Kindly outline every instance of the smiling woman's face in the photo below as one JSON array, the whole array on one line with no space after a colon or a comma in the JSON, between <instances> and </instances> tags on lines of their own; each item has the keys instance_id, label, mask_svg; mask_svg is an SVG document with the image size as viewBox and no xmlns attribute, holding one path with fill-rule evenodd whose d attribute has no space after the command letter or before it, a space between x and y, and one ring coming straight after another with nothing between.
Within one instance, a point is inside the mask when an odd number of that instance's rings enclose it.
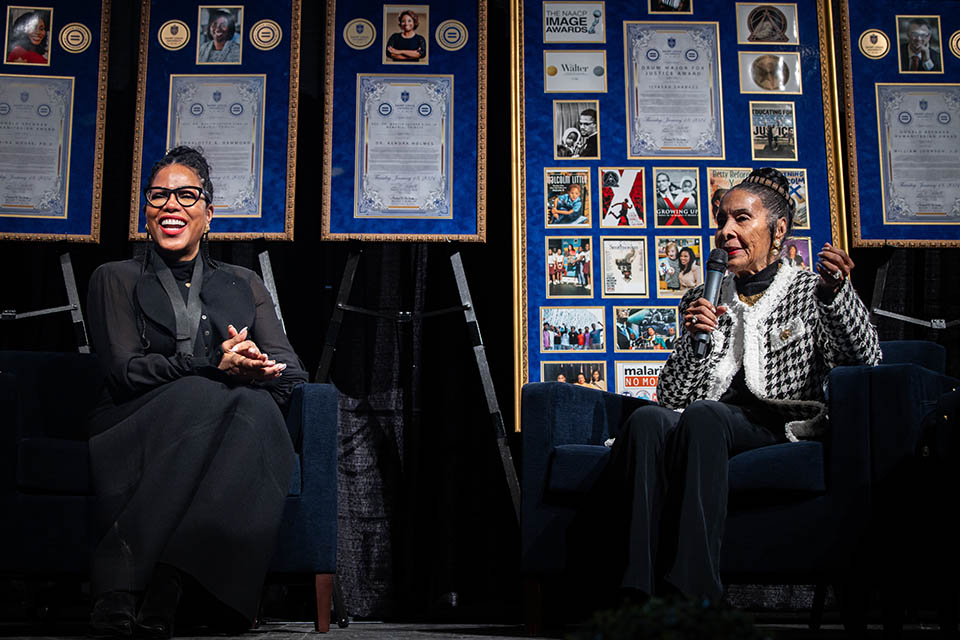
<instances>
[{"instance_id":1,"label":"smiling woman's face","mask_svg":"<svg viewBox=\"0 0 960 640\"><path fill-rule=\"evenodd\" d=\"M27 26L27 32L29 40L34 46L38 46L42 44L46 37L47 29L45 22L40 16L34 15Z\"/></svg>"},{"instance_id":2,"label":"smiling woman's face","mask_svg":"<svg viewBox=\"0 0 960 640\"><path fill-rule=\"evenodd\" d=\"M180 260L189 260L197 255L201 239L212 217L213 207L202 197L191 206L185 207L181 205L174 194L170 193L166 203L158 208L147 203L145 209L146 227L157 246L164 250L177 255ZM189 186L202 187L200 178L194 170L186 166L178 164L171 164L159 170L151 183L150 187L161 187L172 190Z\"/></svg>"}]
</instances>

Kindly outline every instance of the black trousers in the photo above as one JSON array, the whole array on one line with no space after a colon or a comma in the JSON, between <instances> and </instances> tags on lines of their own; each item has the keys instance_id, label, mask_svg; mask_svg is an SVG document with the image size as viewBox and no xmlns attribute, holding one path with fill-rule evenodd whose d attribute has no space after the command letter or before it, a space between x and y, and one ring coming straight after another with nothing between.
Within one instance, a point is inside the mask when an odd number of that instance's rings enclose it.
<instances>
[{"instance_id":1,"label":"black trousers","mask_svg":"<svg viewBox=\"0 0 960 640\"><path fill-rule=\"evenodd\" d=\"M621 508L629 507L622 515L627 519L626 567L621 586L654 595L665 589L664 582L688 596L716 600L722 596L723 589L719 574L719 557L727 509L728 487L728 459L737 453L785 441L785 437L764 426L751 423L739 407L715 401L700 400L692 404L680 413L655 405L641 407L632 414L613 445L607 479L619 487Z\"/></svg>"}]
</instances>

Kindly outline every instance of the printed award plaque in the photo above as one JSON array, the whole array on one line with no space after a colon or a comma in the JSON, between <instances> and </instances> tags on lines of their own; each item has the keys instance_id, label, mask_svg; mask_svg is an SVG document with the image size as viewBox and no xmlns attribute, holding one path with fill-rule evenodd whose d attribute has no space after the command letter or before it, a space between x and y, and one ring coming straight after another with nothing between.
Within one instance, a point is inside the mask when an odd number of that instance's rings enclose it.
<instances>
[{"instance_id":1,"label":"printed award plaque","mask_svg":"<svg viewBox=\"0 0 960 640\"><path fill-rule=\"evenodd\" d=\"M212 4L183 0L142 0L137 103L129 234L130 239L146 238L142 193L153 164L171 147L184 145L200 149L211 165L211 179L215 185L210 240L253 239L293 240L299 70L300 0L250 4Z\"/></svg>"},{"instance_id":2,"label":"printed award plaque","mask_svg":"<svg viewBox=\"0 0 960 640\"><path fill-rule=\"evenodd\" d=\"M31 5L3 3L0 7L5 20L3 66L0 72L0 239L88 242L99 241L108 63L110 0L75 1L71 0L49 0Z\"/></svg>"},{"instance_id":3,"label":"printed award plaque","mask_svg":"<svg viewBox=\"0 0 960 640\"><path fill-rule=\"evenodd\" d=\"M658 374L682 328L676 309L684 293L704 282L706 257L715 242L717 210L725 194L758 167L773 167L785 174L796 206L793 237L783 258L808 269L812 252L827 242L846 248L845 214L839 158L839 129L829 0L786 2L710 2L699 0L602 1L512 0L514 199L514 254L516 403L526 382L565 380L574 384L583 363L605 362L606 391L655 399ZM926 101L934 121L951 94L946 88ZM939 82L931 72L899 77L900 82ZM938 37L948 38L959 27L941 16ZM949 70L958 59L949 53L935 58ZM894 18L887 24L870 27L896 34ZM911 109L915 126L922 113L919 103ZM883 61L897 74L897 64L889 54ZM891 181L889 190L898 192L904 184Z\"/></svg>"}]
</instances>

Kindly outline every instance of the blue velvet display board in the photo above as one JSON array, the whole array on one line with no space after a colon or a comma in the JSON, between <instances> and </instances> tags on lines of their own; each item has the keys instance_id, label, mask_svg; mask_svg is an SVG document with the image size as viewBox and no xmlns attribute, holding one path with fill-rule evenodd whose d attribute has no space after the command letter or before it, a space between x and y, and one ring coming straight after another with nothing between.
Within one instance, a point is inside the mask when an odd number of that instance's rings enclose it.
<instances>
[{"instance_id":1,"label":"blue velvet display board","mask_svg":"<svg viewBox=\"0 0 960 640\"><path fill-rule=\"evenodd\" d=\"M852 12L847 0L839 3L843 60L843 83L846 102L847 146L853 246L960 246L960 58L960 15L953 0L917 0L910 2L876 0L866 12L855 2ZM911 60L911 49L917 52L916 61Z\"/></svg>"},{"instance_id":2,"label":"blue velvet display board","mask_svg":"<svg viewBox=\"0 0 960 640\"><path fill-rule=\"evenodd\" d=\"M323 200L323 238L333 240L402 241L485 241L486 159L486 2L399 4L358 0L347 2L327 1L327 17Z\"/></svg>"},{"instance_id":3,"label":"blue velvet display board","mask_svg":"<svg viewBox=\"0 0 960 640\"><path fill-rule=\"evenodd\" d=\"M599 376L598 386L639 397L653 397L658 374L683 326L675 311L683 291L701 281L715 231L711 209L712 195L741 181L754 168L768 166L783 170L793 185L799 220L783 253L808 269L825 241L845 246L837 174L837 113L834 107L828 4L823 0L783 3L692 0L674 3L659 0L588 2L517 1L515 18L522 27L516 38L522 92L517 102L521 155L518 243L518 383Z\"/></svg>"},{"instance_id":4,"label":"blue velvet display board","mask_svg":"<svg viewBox=\"0 0 960 640\"><path fill-rule=\"evenodd\" d=\"M0 70L0 239L98 242L99 236L109 34L110 0L79 2L72 0L51 0L35 3L0 3L4 24L3 64Z\"/></svg>"},{"instance_id":5,"label":"blue velvet display board","mask_svg":"<svg viewBox=\"0 0 960 640\"><path fill-rule=\"evenodd\" d=\"M142 192L153 164L162 157L167 149L180 144L201 148L211 167L214 212L210 240L255 239L293 240L299 70L300 0L258 0L241 4L227 3L214 4L189 0L142 0L136 131L132 180L129 239L146 238Z\"/></svg>"}]
</instances>

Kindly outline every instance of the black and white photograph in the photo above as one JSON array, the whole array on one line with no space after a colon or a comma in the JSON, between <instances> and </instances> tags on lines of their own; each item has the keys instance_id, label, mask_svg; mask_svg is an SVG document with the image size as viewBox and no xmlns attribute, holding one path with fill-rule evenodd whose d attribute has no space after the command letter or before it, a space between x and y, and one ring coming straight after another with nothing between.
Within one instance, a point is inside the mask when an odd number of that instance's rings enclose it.
<instances>
[{"instance_id":1,"label":"black and white photograph","mask_svg":"<svg viewBox=\"0 0 960 640\"><path fill-rule=\"evenodd\" d=\"M546 226L550 228L563 227L591 227L590 178L590 170L586 168L547 168L544 173L545 213Z\"/></svg>"},{"instance_id":2,"label":"black and white photograph","mask_svg":"<svg viewBox=\"0 0 960 640\"><path fill-rule=\"evenodd\" d=\"M652 14L669 14L680 15L693 13L693 0L648 0L648 11Z\"/></svg>"},{"instance_id":3,"label":"black and white photograph","mask_svg":"<svg viewBox=\"0 0 960 640\"><path fill-rule=\"evenodd\" d=\"M557 100L553 101L553 112L555 151L554 159L596 159L600 158L599 117L599 101L593 100L586 101Z\"/></svg>"},{"instance_id":4,"label":"black and white photograph","mask_svg":"<svg viewBox=\"0 0 960 640\"><path fill-rule=\"evenodd\" d=\"M591 237L546 237L546 256L547 298L593 298L593 287L591 245Z\"/></svg>"},{"instance_id":5,"label":"black and white photograph","mask_svg":"<svg viewBox=\"0 0 960 640\"><path fill-rule=\"evenodd\" d=\"M218 64L233 64L238 65L242 63L243 34L242 26L243 18L243 6L222 6L218 5L206 6L202 5L198 8L197 47L197 57L196 61L197 65Z\"/></svg>"},{"instance_id":6,"label":"black and white photograph","mask_svg":"<svg viewBox=\"0 0 960 640\"><path fill-rule=\"evenodd\" d=\"M690 288L703 282L703 266L701 238L697 236L678 236L674 237L656 237L656 267L659 297L681 297Z\"/></svg>"},{"instance_id":7,"label":"black and white photograph","mask_svg":"<svg viewBox=\"0 0 960 640\"><path fill-rule=\"evenodd\" d=\"M603 285L602 297L648 297L647 270L647 239L643 237L607 237L600 237Z\"/></svg>"},{"instance_id":8,"label":"black and white photograph","mask_svg":"<svg viewBox=\"0 0 960 640\"><path fill-rule=\"evenodd\" d=\"M675 227L700 228L700 203L699 170L695 167L680 167L658 168L654 167L653 174L655 209L655 224L656 228Z\"/></svg>"},{"instance_id":9,"label":"black and white photograph","mask_svg":"<svg viewBox=\"0 0 960 640\"><path fill-rule=\"evenodd\" d=\"M740 92L746 94L756 93L797 95L802 94L802 87L801 64L799 52L776 51L778 52L739 52Z\"/></svg>"},{"instance_id":10,"label":"black and white photograph","mask_svg":"<svg viewBox=\"0 0 960 640\"><path fill-rule=\"evenodd\" d=\"M606 363L602 361L593 361L587 362L576 361L572 362L541 362L541 382L557 382L568 383L596 389L603 391L607 391L606 373Z\"/></svg>"},{"instance_id":11,"label":"black and white photograph","mask_svg":"<svg viewBox=\"0 0 960 640\"><path fill-rule=\"evenodd\" d=\"M616 341L613 348L617 352L659 352L672 351L675 347L679 335L678 310L676 306L646 306L644 307L614 307L613 315L616 332Z\"/></svg>"},{"instance_id":12,"label":"black and white photograph","mask_svg":"<svg viewBox=\"0 0 960 640\"><path fill-rule=\"evenodd\" d=\"M604 307L540 307L541 324L541 350L546 352L605 351L605 342Z\"/></svg>"},{"instance_id":13,"label":"black and white photograph","mask_svg":"<svg viewBox=\"0 0 960 640\"><path fill-rule=\"evenodd\" d=\"M918 73L943 73L943 65L940 28L940 17L933 15L898 15L897 20L897 35L899 70L901 74Z\"/></svg>"},{"instance_id":14,"label":"black and white photograph","mask_svg":"<svg viewBox=\"0 0 960 640\"><path fill-rule=\"evenodd\" d=\"M736 3L738 44L761 44L794 45L800 44L797 21L797 4L787 3Z\"/></svg>"}]
</instances>

